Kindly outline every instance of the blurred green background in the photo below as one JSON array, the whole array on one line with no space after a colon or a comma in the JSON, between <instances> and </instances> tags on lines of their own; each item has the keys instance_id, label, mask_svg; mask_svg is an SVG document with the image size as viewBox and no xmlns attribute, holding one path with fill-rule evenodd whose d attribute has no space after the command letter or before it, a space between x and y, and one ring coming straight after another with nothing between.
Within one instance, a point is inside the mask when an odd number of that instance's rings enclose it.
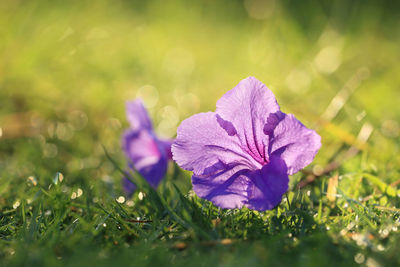
<instances>
[{"instance_id":1,"label":"blurred green background","mask_svg":"<svg viewBox=\"0 0 400 267\"><path fill-rule=\"evenodd\" d=\"M233 1L185 1L181 0L155 1L31 1L2 0L0 6L0 178L17 183L32 175L40 180L60 171L72 181L89 182L102 179L108 181L114 168L103 156L102 144L124 165L123 155L120 149L120 135L127 126L125 115L125 101L139 97L143 98L154 120L155 127L161 136L173 137L180 121L194 113L214 110L216 101L226 92L247 76L256 76L274 92L284 112L293 113L308 126L316 128L323 138L323 146L315 162L323 167L343 144L353 145L364 124L368 133L372 131L368 144L360 147L368 152L372 168L379 168L388 180L393 180L399 163L400 77L400 7L397 1L264 1L257 0Z\"/></svg>"},{"instance_id":2,"label":"blurred green background","mask_svg":"<svg viewBox=\"0 0 400 267\"><path fill-rule=\"evenodd\" d=\"M133 264L157 266L169 262L184 266L190 264L211 266L217 262L238 266L270 263L275 266L296 264L306 266L341 266L365 263L369 266L399 265L399 228L400 140L400 1L310 1L213 0L193 1L175 0L121 1L0 0L0 260L18 266L76 264L101 266ZM272 90L284 112L295 114L306 126L316 129L321 136L323 145L315 160L305 171L292 177L289 191L278 208L264 213L248 211L222 211L190 194L184 197L173 190L172 181L186 194L191 187L189 174L181 175L172 169L159 190L168 203L160 208L147 196L143 202L139 192L129 201L122 197L121 174L104 154L103 144L122 169L126 164L120 142L121 134L128 125L125 115L125 102L141 96L148 108L158 135L173 138L180 121L196 113L215 110L216 101L246 76L255 76ZM295 184L312 173L318 176L332 161L341 165L334 172L323 175L311 186L296 191ZM170 214L169 207L184 219L183 223ZM155 220L150 223L135 223L134 218ZM338 198L332 176L340 181ZM236 245L221 245L225 237Z\"/></svg>"}]
</instances>

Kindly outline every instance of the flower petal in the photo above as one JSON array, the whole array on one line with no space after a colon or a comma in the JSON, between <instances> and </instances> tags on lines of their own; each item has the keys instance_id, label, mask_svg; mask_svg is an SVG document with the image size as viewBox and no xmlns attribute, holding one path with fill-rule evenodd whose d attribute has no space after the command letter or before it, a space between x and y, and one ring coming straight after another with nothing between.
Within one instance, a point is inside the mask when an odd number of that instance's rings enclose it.
<instances>
[{"instance_id":1,"label":"flower petal","mask_svg":"<svg viewBox=\"0 0 400 267\"><path fill-rule=\"evenodd\" d=\"M152 126L151 121L147 112L141 100L139 99L138 99L134 101L130 101L126 103L126 108L127 118L130 123L131 129L135 131L146 129L147 130L152 130Z\"/></svg>"},{"instance_id":2,"label":"flower petal","mask_svg":"<svg viewBox=\"0 0 400 267\"><path fill-rule=\"evenodd\" d=\"M174 141L175 140L165 139L159 139L158 141L160 148L160 149L164 150L165 154L166 155L168 160L171 160L172 158L172 156L171 147Z\"/></svg>"},{"instance_id":3,"label":"flower petal","mask_svg":"<svg viewBox=\"0 0 400 267\"><path fill-rule=\"evenodd\" d=\"M268 145L269 139L268 135L263 134L264 126L267 122L269 115L273 113L279 112L280 108L272 92L260 81L253 77L248 77L240 82L238 85L228 92L218 100L216 112L223 119L229 121L238 132L237 133L243 146L247 148L249 154L261 164L268 162L268 155L266 152Z\"/></svg>"},{"instance_id":4,"label":"flower petal","mask_svg":"<svg viewBox=\"0 0 400 267\"><path fill-rule=\"evenodd\" d=\"M177 131L177 137L172 147L173 158L181 168L191 171L196 175L203 175L212 172L212 168L219 164L233 164L237 165L240 164L256 169L256 162L243 150L237 136L231 136L228 131L219 124L216 114L212 112L207 113L199 113L183 121Z\"/></svg>"},{"instance_id":5,"label":"flower petal","mask_svg":"<svg viewBox=\"0 0 400 267\"><path fill-rule=\"evenodd\" d=\"M244 169L242 165L232 165L223 167L220 171L208 176L200 176L192 175L192 181L193 189L198 196L212 202L216 205L222 208L227 208L231 209L236 208L240 208L247 202L248 188L250 181L248 174L251 172L247 169Z\"/></svg>"},{"instance_id":6,"label":"flower petal","mask_svg":"<svg viewBox=\"0 0 400 267\"><path fill-rule=\"evenodd\" d=\"M127 156L130 160L130 166L132 166L139 171L142 176L148 181L150 185L156 188L159 183L166 173L168 161L167 156L164 149L160 149L161 146L155 136L148 131L144 130L137 132L129 130L123 135L123 148Z\"/></svg>"},{"instance_id":7,"label":"flower petal","mask_svg":"<svg viewBox=\"0 0 400 267\"><path fill-rule=\"evenodd\" d=\"M277 157L272 157L270 162L260 170L251 170L247 169L242 165L220 165L220 170L210 175L197 176L193 174L192 179L193 189L198 196L212 202L216 205L222 208L227 208L231 209L245 206L251 209L262 211L273 208L280 203L283 194L287 191L289 180L287 173L287 168L285 162L281 159Z\"/></svg>"},{"instance_id":8,"label":"flower petal","mask_svg":"<svg viewBox=\"0 0 400 267\"><path fill-rule=\"evenodd\" d=\"M297 172L312 162L321 145L321 137L313 130L307 128L291 114L288 114L279 122L273 132L273 136L271 140L270 155L275 155L281 157L285 162L287 166L289 176Z\"/></svg>"},{"instance_id":9,"label":"flower petal","mask_svg":"<svg viewBox=\"0 0 400 267\"><path fill-rule=\"evenodd\" d=\"M250 177L252 182L249 188L248 196L248 200L245 204L245 206L251 209L262 211L272 209L281 202L282 196L287 190L288 188L289 179L287 173L287 168L285 162L281 159L277 157L272 157L270 162L266 165L260 170L254 171Z\"/></svg>"}]
</instances>

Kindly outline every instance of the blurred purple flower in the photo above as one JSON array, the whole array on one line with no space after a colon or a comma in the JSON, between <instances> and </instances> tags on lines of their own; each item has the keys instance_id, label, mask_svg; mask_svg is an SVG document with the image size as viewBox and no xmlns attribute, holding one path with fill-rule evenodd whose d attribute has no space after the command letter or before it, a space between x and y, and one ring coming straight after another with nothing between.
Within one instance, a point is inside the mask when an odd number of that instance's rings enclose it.
<instances>
[{"instance_id":1,"label":"blurred purple flower","mask_svg":"<svg viewBox=\"0 0 400 267\"><path fill-rule=\"evenodd\" d=\"M244 206L252 209L261 211L274 208L281 200L283 194L287 191L289 179L287 175L292 175L311 163L321 145L320 136L314 131L307 128L292 115L281 112L278 104L272 92L262 83L252 76L243 80L234 88L226 93L217 103L216 112L199 113L183 121L178 129L176 141L172 146L173 158L181 168L193 171L192 182L194 191L198 196L211 201L216 205L222 208L240 208Z\"/></svg>"},{"instance_id":2,"label":"blurred purple flower","mask_svg":"<svg viewBox=\"0 0 400 267\"><path fill-rule=\"evenodd\" d=\"M123 133L122 142L122 147L129 161L130 168L135 169L142 175L153 188L156 188L164 176L167 170L168 162L172 158L171 147L173 140L166 140L158 138L153 131L152 123L146 110L141 100L136 100L131 102L127 102L126 108L127 110L127 117L131 127ZM131 196L137 186L124 176L122 183L124 189L128 196Z\"/></svg>"}]
</instances>

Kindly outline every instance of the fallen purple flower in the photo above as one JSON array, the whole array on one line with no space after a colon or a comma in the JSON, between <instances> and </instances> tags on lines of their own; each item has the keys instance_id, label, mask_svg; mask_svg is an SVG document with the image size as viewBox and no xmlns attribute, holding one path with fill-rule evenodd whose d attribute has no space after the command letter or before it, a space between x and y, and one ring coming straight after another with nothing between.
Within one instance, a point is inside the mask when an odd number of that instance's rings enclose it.
<instances>
[{"instance_id":1,"label":"fallen purple flower","mask_svg":"<svg viewBox=\"0 0 400 267\"><path fill-rule=\"evenodd\" d=\"M127 117L130 124L130 129L126 130L122 138L122 147L129 161L130 168L137 170L153 188L156 188L164 176L167 170L168 162L172 157L171 151L171 147L173 140L166 140L158 138L153 131L152 124L148 114L141 100L136 100L127 103ZM125 191L130 197L136 188L136 186L128 178L124 177L122 183Z\"/></svg>"},{"instance_id":2,"label":"fallen purple flower","mask_svg":"<svg viewBox=\"0 0 400 267\"><path fill-rule=\"evenodd\" d=\"M280 203L283 194L287 191L289 179L287 175L292 175L312 162L321 145L320 136L314 131L307 128L292 115L281 112L278 104L272 92L262 83L252 76L243 80L234 88L226 93L217 103L216 112L199 113L183 121L178 129L176 140L172 147L173 158L180 167L193 172L192 181L194 191L198 196L211 201L216 205L222 208L241 208L245 206L251 209L262 211L273 208Z\"/></svg>"}]
</instances>

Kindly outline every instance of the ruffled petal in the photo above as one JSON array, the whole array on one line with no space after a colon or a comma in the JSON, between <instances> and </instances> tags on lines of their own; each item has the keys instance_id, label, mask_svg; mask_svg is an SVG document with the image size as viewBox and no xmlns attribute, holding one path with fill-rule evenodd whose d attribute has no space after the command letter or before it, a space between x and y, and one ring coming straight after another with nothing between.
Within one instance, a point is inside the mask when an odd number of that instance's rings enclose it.
<instances>
[{"instance_id":1,"label":"ruffled petal","mask_svg":"<svg viewBox=\"0 0 400 267\"><path fill-rule=\"evenodd\" d=\"M126 110L127 118L133 131L146 130L152 131L152 124L149 116L141 100L139 99L138 99L134 101L130 101L126 103Z\"/></svg>"},{"instance_id":2,"label":"ruffled petal","mask_svg":"<svg viewBox=\"0 0 400 267\"><path fill-rule=\"evenodd\" d=\"M227 165L219 164L219 170L211 175L206 175L200 176L192 175L192 181L193 189L198 196L212 202L216 205L222 208L241 208L245 206L251 209L262 211L271 209L280 203L283 194L287 191L289 180L285 163L281 158L273 157L269 163L260 170L251 170L247 169L242 165Z\"/></svg>"},{"instance_id":3,"label":"ruffled petal","mask_svg":"<svg viewBox=\"0 0 400 267\"><path fill-rule=\"evenodd\" d=\"M140 173L149 183L152 187L156 188L164 176L167 170L168 158L163 148L162 150L159 142L154 135L147 131L141 131L137 132L130 130L123 135L123 148L127 157L130 159L130 165L137 169Z\"/></svg>"},{"instance_id":4,"label":"ruffled petal","mask_svg":"<svg viewBox=\"0 0 400 267\"><path fill-rule=\"evenodd\" d=\"M271 140L270 155L278 156L284 160L288 169L288 174L291 175L297 172L311 163L321 146L321 137L313 130L307 128L291 114L288 114L278 123L273 132L273 136Z\"/></svg>"},{"instance_id":5,"label":"ruffled petal","mask_svg":"<svg viewBox=\"0 0 400 267\"><path fill-rule=\"evenodd\" d=\"M200 197L208 200L212 202L216 205L222 208L227 208L231 209L236 208L240 208L248 201L248 187L251 182L248 176L251 172L240 165L233 165L229 166L219 166L223 168L211 175L205 176L200 176L192 175L192 183L194 192Z\"/></svg>"},{"instance_id":6,"label":"ruffled petal","mask_svg":"<svg viewBox=\"0 0 400 267\"><path fill-rule=\"evenodd\" d=\"M287 115L281 112L273 94L266 86L252 76L240 82L235 88L225 94L217 103L217 108L216 112L201 113L193 116L182 122L178 129L177 138L172 146L173 158L180 167L193 172L192 181L193 189L198 196L211 201L216 205L223 208L240 208L244 206L261 211L271 209L280 203L283 194L287 191L289 180L288 176L296 172L310 163L321 146L320 137L316 132L305 127L292 115Z\"/></svg>"},{"instance_id":7,"label":"ruffled petal","mask_svg":"<svg viewBox=\"0 0 400 267\"><path fill-rule=\"evenodd\" d=\"M242 148L239 140L236 135L230 135L230 132L225 129L226 127L221 126L215 113L210 112L206 113L199 113L183 121L177 131L177 137L172 147L173 158L181 168L191 171L196 175L202 175L213 172L212 170L217 164L233 165L243 165L254 169L258 168L257 163Z\"/></svg>"},{"instance_id":8,"label":"ruffled petal","mask_svg":"<svg viewBox=\"0 0 400 267\"><path fill-rule=\"evenodd\" d=\"M281 202L282 196L288 189L289 179L287 173L287 168L285 162L281 159L277 157L272 157L269 163L260 170L255 171L251 173L251 183L248 189L248 200L245 204L245 206L251 209L256 210L263 211L272 209Z\"/></svg>"},{"instance_id":9,"label":"ruffled petal","mask_svg":"<svg viewBox=\"0 0 400 267\"><path fill-rule=\"evenodd\" d=\"M232 127L237 130L237 134L242 145L247 148L247 153L260 163L264 164L269 161L267 152L269 140L269 136L264 133L264 126L267 124L269 115L275 113L279 112L280 108L272 92L260 81L253 77L248 77L240 82L238 85L228 92L218 100L216 112L222 119L232 123Z\"/></svg>"}]
</instances>

